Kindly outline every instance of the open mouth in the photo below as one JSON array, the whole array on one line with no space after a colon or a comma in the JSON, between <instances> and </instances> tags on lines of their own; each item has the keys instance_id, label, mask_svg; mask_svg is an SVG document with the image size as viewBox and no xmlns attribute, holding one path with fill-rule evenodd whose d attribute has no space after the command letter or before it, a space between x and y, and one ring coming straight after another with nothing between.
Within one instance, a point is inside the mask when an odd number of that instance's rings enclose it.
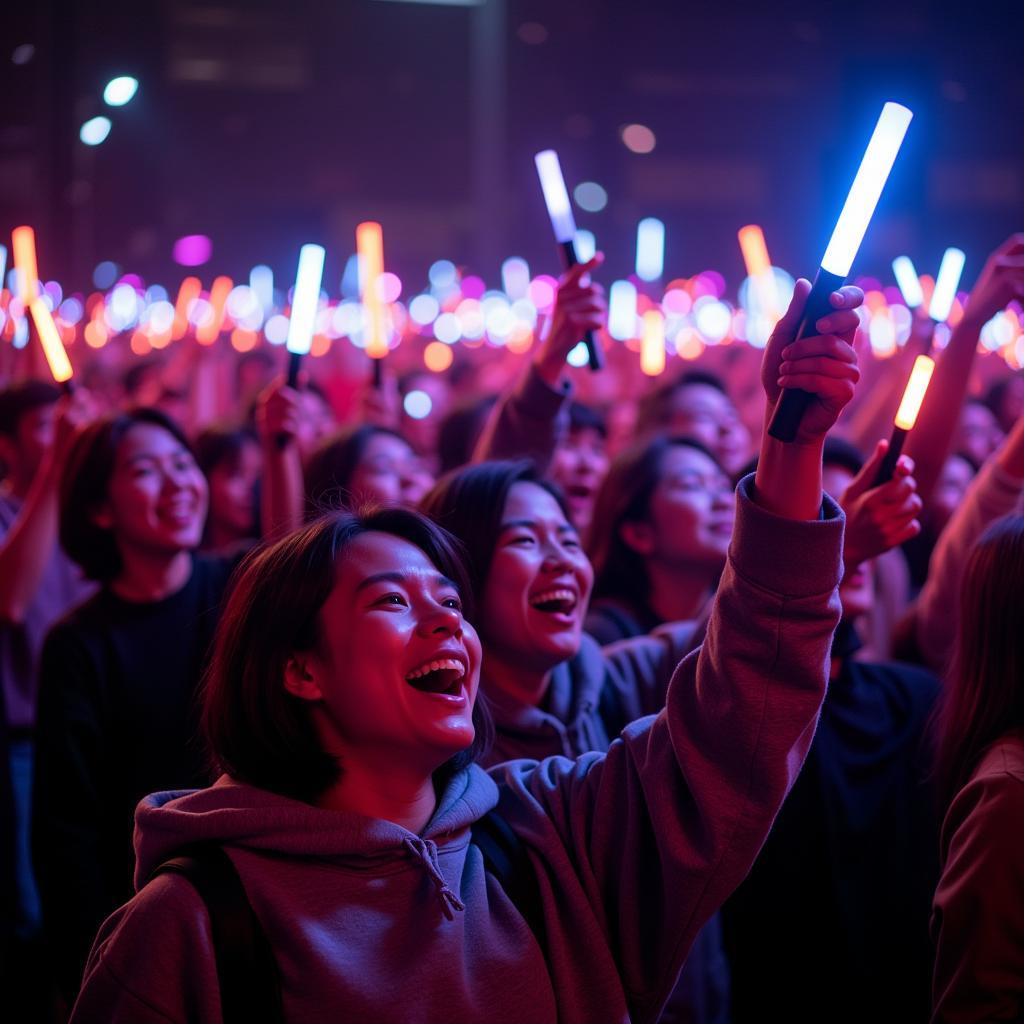
<instances>
[{"instance_id":1,"label":"open mouth","mask_svg":"<svg viewBox=\"0 0 1024 1024\"><path fill-rule=\"evenodd\" d=\"M556 588L538 594L530 599L530 605L535 609L545 613L566 616L570 616L576 609L578 602L578 596L574 591L567 588Z\"/></svg>"},{"instance_id":2,"label":"open mouth","mask_svg":"<svg viewBox=\"0 0 1024 1024\"><path fill-rule=\"evenodd\" d=\"M406 675L405 680L415 688L424 692L456 696L461 692L463 680L466 674L466 666L459 660L452 658L442 658L427 662Z\"/></svg>"},{"instance_id":3,"label":"open mouth","mask_svg":"<svg viewBox=\"0 0 1024 1024\"><path fill-rule=\"evenodd\" d=\"M568 498L573 498L583 500L591 498L594 492L593 488L586 484L577 483L565 485L565 493Z\"/></svg>"}]
</instances>

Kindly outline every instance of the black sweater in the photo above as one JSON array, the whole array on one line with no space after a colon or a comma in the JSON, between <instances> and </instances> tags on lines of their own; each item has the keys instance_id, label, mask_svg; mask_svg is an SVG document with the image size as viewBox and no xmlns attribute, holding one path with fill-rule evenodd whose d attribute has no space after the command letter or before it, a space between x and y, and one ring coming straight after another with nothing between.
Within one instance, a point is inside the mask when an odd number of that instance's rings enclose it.
<instances>
[{"instance_id":1,"label":"black sweater","mask_svg":"<svg viewBox=\"0 0 1024 1024\"><path fill-rule=\"evenodd\" d=\"M197 732L197 693L233 562L196 557L189 581L180 591L163 600L145 603L127 602L105 589L71 612L50 631L42 649L33 816L33 853L44 913L44 925L61 988L71 996L77 989L93 937L105 917L132 896L134 810L140 798L154 791L203 786L208 780Z\"/></svg>"}]
</instances>

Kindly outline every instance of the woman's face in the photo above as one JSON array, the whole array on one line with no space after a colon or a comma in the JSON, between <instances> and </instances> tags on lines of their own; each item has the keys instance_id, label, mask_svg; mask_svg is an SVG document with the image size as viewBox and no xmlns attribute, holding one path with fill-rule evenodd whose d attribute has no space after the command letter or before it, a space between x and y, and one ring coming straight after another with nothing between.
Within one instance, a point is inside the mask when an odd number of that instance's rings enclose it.
<instances>
[{"instance_id":1,"label":"woman's face","mask_svg":"<svg viewBox=\"0 0 1024 1024\"><path fill-rule=\"evenodd\" d=\"M259 446L252 442L245 442L236 457L222 460L209 474L210 512L211 519L226 533L239 538L256 536L255 488L262 471L262 456Z\"/></svg>"},{"instance_id":2,"label":"woman's face","mask_svg":"<svg viewBox=\"0 0 1024 1024\"><path fill-rule=\"evenodd\" d=\"M561 487L572 515L573 522L582 533L590 527L597 491L607 473L609 465L605 440L599 431L591 428L570 431L566 438L555 450L549 470L550 478Z\"/></svg>"},{"instance_id":3,"label":"woman's face","mask_svg":"<svg viewBox=\"0 0 1024 1024\"><path fill-rule=\"evenodd\" d=\"M349 483L349 489L357 501L369 500L414 506L432 485L433 481L410 446L402 439L386 433L373 434L367 444Z\"/></svg>"},{"instance_id":4,"label":"woman's face","mask_svg":"<svg viewBox=\"0 0 1024 1024\"><path fill-rule=\"evenodd\" d=\"M713 573L720 571L724 564L732 534L735 512L735 502L731 482L713 460L702 452L683 445L669 445L662 458L658 482L652 494L646 522L623 525L624 539L645 558L656 560L669 567L689 568L702 567Z\"/></svg>"},{"instance_id":5,"label":"woman's face","mask_svg":"<svg viewBox=\"0 0 1024 1024\"><path fill-rule=\"evenodd\" d=\"M974 477L974 470L968 461L957 455L951 455L944 464L930 499L928 509L928 533L935 537L939 536L953 514L962 502Z\"/></svg>"},{"instance_id":6,"label":"woman's face","mask_svg":"<svg viewBox=\"0 0 1024 1024\"><path fill-rule=\"evenodd\" d=\"M502 523L482 598L480 624L490 650L507 660L514 659L532 671L546 671L575 655L579 647L583 621L593 582L593 571L574 527L570 524L552 495L535 483L519 482L512 486L503 511Z\"/></svg>"},{"instance_id":7,"label":"woman's face","mask_svg":"<svg viewBox=\"0 0 1024 1024\"><path fill-rule=\"evenodd\" d=\"M112 530L121 552L133 549L144 550L152 554L172 555L196 548L200 543L206 518L208 493L206 480L189 451L168 431L156 424L138 423L127 430L118 447L106 501L95 517L98 526Z\"/></svg>"},{"instance_id":8,"label":"woman's face","mask_svg":"<svg viewBox=\"0 0 1024 1024\"><path fill-rule=\"evenodd\" d=\"M750 457L751 437L730 398L711 384L695 383L678 388L672 398L667 427L669 433L686 436L698 441L713 452L728 473L737 473Z\"/></svg>"},{"instance_id":9,"label":"woman's face","mask_svg":"<svg viewBox=\"0 0 1024 1024\"><path fill-rule=\"evenodd\" d=\"M305 670L316 690L303 694L318 700L317 722L326 749L344 755L378 758L383 754L429 773L474 741L472 712L479 682L481 647L475 630L462 616L460 595L454 583L444 577L421 549L406 541L386 533L372 532L360 535L348 545L338 565L333 589L319 614L319 642L315 652L305 657Z\"/></svg>"},{"instance_id":10,"label":"woman's face","mask_svg":"<svg viewBox=\"0 0 1024 1024\"><path fill-rule=\"evenodd\" d=\"M987 407L973 401L965 403L962 409L953 446L955 450L964 452L980 465L993 453L1003 439L1003 433L995 417Z\"/></svg>"}]
</instances>

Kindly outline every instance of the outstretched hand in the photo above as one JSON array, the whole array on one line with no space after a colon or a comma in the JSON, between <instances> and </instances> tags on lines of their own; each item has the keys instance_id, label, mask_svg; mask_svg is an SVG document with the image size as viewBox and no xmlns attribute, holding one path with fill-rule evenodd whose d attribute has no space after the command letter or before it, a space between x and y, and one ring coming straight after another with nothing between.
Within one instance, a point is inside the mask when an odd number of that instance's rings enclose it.
<instances>
[{"instance_id":1,"label":"outstretched hand","mask_svg":"<svg viewBox=\"0 0 1024 1024\"><path fill-rule=\"evenodd\" d=\"M580 342L587 331L598 331L604 326L607 313L604 288L590 279L590 272L600 267L604 260L604 253L597 253L590 261L572 267L563 274L558 285L550 329L546 337L536 351L534 365L541 376L550 386L555 387L564 369L569 352Z\"/></svg>"},{"instance_id":2,"label":"outstretched hand","mask_svg":"<svg viewBox=\"0 0 1024 1024\"><path fill-rule=\"evenodd\" d=\"M293 441L297 435L300 417L300 397L298 391L288 386L283 377L278 377L258 397L256 409L256 421L258 432L264 444L282 447Z\"/></svg>"},{"instance_id":3,"label":"outstretched hand","mask_svg":"<svg viewBox=\"0 0 1024 1024\"><path fill-rule=\"evenodd\" d=\"M1024 234L1014 234L990 254L970 294L965 319L978 329L1013 300L1024 301Z\"/></svg>"},{"instance_id":4,"label":"outstretched hand","mask_svg":"<svg viewBox=\"0 0 1024 1024\"><path fill-rule=\"evenodd\" d=\"M816 396L805 412L794 441L798 444L819 443L834 424L845 405L852 399L860 374L853 342L860 321L857 311L865 299L862 290L854 286L844 286L829 297L834 311L818 320L815 327L819 334L794 341L811 288L808 280L800 279L796 284L789 308L774 330L767 344L762 365L762 382L768 402L767 414L770 421L783 389L797 388Z\"/></svg>"}]
</instances>

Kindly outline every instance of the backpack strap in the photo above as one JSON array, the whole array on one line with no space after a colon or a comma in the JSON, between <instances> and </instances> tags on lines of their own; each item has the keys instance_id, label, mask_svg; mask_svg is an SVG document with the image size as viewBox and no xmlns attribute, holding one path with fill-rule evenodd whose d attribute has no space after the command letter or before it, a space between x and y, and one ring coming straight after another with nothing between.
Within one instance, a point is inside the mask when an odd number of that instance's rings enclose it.
<instances>
[{"instance_id":1,"label":"backpack strap","mask_svg":"<svg viewBox=\"0 0 1024 1024\"><path fill-rule=\"evenodd\" d=\"M486 870L493 875L527 922L539 944L544 947L546 934L541 893L536 874L527 854L525 845L505 819L494 809L472 824L471 841L481 852Z\"/></svg>"},{"instance_id":2,"label":"backpack strap","mask_svg":"<svg viewBox=\"0 0 1024 1024\"><path fill-rule=\"evenodd\" d=\"M220 994L222 1021L226 1024L249 1024L257 1020L271 1024L283 1024L284 1018L279 977L271 946L253 910L237 871L222 846L211 843L191 847L159 866L150 879L167 872L185 877L195 889L206 906L211 926Z\"/></svg>"}]
</instances>

